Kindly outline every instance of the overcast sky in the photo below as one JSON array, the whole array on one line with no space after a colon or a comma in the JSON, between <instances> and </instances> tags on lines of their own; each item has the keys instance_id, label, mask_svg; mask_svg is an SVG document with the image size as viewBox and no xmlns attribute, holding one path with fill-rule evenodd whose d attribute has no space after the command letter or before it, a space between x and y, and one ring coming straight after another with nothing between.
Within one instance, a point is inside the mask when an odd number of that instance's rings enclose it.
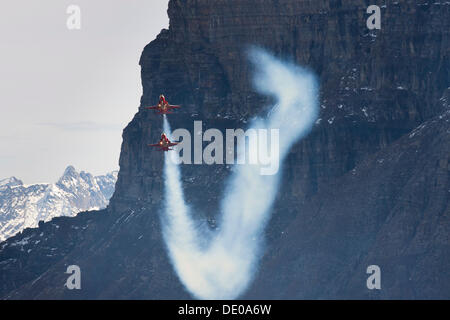
<instances>
[{"instance_id":1,"label":"overcast sky","mask_svg":"<svg viewBox=\"0 0 450 320\"><path fill-rule=\"evenodd\" d=\"M139 58L144 46L154 39L161 29L168 27L167 6L169 0L47 0L43 1L15 0L2 3L0 16L0 179L12 176L22 179L26 183L55 182L69 164L74 165L77 170L84 170L98 175L118 168L122 130L137 111L142 91L140 76ZM66 12L69 5L77 5L81 10L81 30L69 30L66 24L69 16Z\"/></svg>"}]
</instances>

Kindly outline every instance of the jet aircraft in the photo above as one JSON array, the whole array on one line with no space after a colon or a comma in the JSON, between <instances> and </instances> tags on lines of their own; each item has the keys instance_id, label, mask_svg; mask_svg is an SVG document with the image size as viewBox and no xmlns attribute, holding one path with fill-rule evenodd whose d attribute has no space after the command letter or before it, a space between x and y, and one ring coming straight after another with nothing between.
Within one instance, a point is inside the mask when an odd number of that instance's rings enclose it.
<instances>
[{"instance_id":1,"label":"jet aircraft","mask_svg":"<svg viewBox=\"0 0 450 320\"><path fill-rule=\"evenodd\" d=\"M165 98L164 95L161 94L159 98L159 101L157 105L144 108L147 109L156 110L157 112L157 114L171 114L173 109L177 109L181 107L182 106L176 105L170 105Z\"/></svg>"},{"instance_id":2,"label":"jet aircraft","mask_svg":"<svg viewBox=\"0 0 450 320\"><path fill-rule=\"evenodd\" d=\"M157 150L162 151L167 151L172 150L174 149L170 148L178 144L180 142L171 142L164 133L162 133L160 141L156 144L149 144L148 146L160 148Z\"/></svg>"}]
</instances>

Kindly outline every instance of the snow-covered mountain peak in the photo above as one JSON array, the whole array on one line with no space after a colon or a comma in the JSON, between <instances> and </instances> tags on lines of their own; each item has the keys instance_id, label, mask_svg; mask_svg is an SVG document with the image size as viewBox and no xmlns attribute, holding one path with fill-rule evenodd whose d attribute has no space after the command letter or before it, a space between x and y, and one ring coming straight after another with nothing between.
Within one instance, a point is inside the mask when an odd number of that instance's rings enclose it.
<instances>
[{"instance_id":1,"label":"snow-covered mountain peak","mask_svg":"<svg viewBox=\"0 0 450 320\"><path fill-rule=\"evenodd\" d=\"M80 175L72 165L69 165L65 170L63 174L59 179L57 183L62 183L79 180L80 179Z\"/></svg>"},{"instance_id":2,"label":"snow-covered mountain peak","mask_svg":"<svg viewBox=\"0 0 450 320\"><path fill-rule=\"evenodd\" d=\"M67 177L77 177L79 175L74 166L70 165L68 165L63 174L62 178Z\"/></svg>"},{"instance_id":3,"label":"snow-covered mountain peak","mask_svg":"<svg viewBox=\"0 0 450 320\"><path fill-rule=\"evenodd\" d=\"M2 180L0 180L0 242L14 235L27 227L36 227L41 220L48 221L57 216L73 216L82 211L102 209L106 207L114 191L115 185L117 178L117 171L112 172L105 175L95 176L82 170L79 174L73 166L68 166L61 177L56 183L50 184L43 184L23 185L22 181L14 177Z\"/></svg>"},{"instance_id":4,"label":"snow-covered mountain peak","mask_svg":"<svg viewBox=\"0 0 450 320\"><path fill-rule=\"evenodd\" d=\"M19 186L23 185L23 182L15 177L11 177L6 179L0 180L0 187L7 186L12 187Z\"/></svg>"}]
</instances>

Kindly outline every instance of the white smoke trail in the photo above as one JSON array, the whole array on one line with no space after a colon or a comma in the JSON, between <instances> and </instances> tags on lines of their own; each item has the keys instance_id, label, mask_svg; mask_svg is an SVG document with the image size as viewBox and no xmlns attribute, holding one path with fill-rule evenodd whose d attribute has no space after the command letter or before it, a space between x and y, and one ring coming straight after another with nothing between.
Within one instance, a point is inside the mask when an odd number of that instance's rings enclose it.
<instances>
[{"instance_id":1,"label":"white smoke trail","mask_svg":"<svg viewBox=\"0 0 450 320\"><path fill-rule=\"evenodd\" d=\"M166 154L165 163L165 181L166 203L163 235L175 270L183 284L195 297L203 299L235 299L246 289L253 278L263 242L262 232L270 216L270 211L278 190L279 175L260 175L260 165L239 165L236 171L228 182L221 206L218 231L211 235L209 230L200 230L191 217L189 208L185 203L183 194L179 168L168 156L177 157L176 151ZM253 81L256 89L261 93L271 96L276 100L276 104L270 111L266 119L255 119L250 126L255 129L279 129L281 138L279 142L279 159L281 164L292 145L309 132L318 114L318 105L317 101L318 89L314 75L301 67L282 62L261 49L252 49L249 56L256 69ZM164 115L164 129L167 135L171 134L169 123ZM245 145L243 150L238 150L238 154L245 152ZM258 152L252 148L249 152Z\"/></svg>"}]
</instances>

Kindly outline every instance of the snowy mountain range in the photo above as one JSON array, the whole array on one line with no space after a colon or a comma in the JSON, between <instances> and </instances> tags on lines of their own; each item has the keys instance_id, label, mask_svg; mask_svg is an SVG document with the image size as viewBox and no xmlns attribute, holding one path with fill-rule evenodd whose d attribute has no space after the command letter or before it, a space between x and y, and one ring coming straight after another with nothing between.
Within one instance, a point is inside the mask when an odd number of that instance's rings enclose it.
<instances>
[{"instance_id":1,"label":"snowy mountain range","mask_svg":"<svg viewBox=\"0 0 450 320\"><path fill-rule=\"evenodd\" d=\"M73 216L82 211L102 209L106 207L114 191L116 181L118 172L114 171L105 175L97 176L82 171L78 173L73 166L68 166L61 178L56 183L50 184L42 184L24 185L23 182L15 177L8 178L0 181L0 242L8 238L13 236L24 229L31 227L37 227L40 221L48 221L55 217L62 216Z\"/></svg>"}]
</instances>

